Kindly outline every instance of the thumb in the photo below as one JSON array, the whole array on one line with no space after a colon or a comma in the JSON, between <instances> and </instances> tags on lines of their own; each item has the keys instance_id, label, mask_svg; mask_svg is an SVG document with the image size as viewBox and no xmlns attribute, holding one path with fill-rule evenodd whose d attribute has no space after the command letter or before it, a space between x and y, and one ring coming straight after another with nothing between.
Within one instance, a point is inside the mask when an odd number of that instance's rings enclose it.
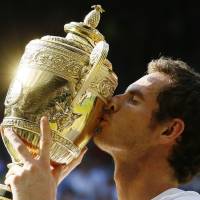
<instances>
[{"instance_id":1,"label":"thumb","mask_svg":"<svg viewBox=\"0 0 200 200\"><path fill-rule=\"evenodd\" d=\"M79 156L75 159L73 160L68 164L66 164L60 165L56 167L52 170L52 174L57 184L58 185L70 172L80 164L84 156L88 149L86 148L88 147L84 147L81 152Z\"/></svg>"}]
</instances>

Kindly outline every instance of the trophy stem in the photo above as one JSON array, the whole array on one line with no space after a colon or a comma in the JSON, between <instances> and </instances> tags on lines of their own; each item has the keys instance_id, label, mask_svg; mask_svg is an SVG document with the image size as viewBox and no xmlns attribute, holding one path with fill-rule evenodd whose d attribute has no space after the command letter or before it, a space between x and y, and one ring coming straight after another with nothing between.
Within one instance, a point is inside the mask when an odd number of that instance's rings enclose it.
<instances>
[{"instance_id":1,"label":"trophy stem","mask_svg":"<svg viewBox=\"0 0 200 200\"><path fill-rule=\"evenodd\" d=\"M0 185L0 200L12 200L12 193L9 186L1 184Z\"/></svg>"}]
</instances>

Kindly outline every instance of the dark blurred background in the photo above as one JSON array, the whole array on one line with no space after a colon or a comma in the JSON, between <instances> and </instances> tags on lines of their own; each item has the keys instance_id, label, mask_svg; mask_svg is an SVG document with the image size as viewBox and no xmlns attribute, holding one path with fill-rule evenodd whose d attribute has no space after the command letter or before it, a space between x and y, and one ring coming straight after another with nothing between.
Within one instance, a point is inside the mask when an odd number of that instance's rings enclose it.
<instances>
[{"instance_id":1,"label":"dark blurred background","mask_svg":"<svg viewBox=\"0 0 200 200\"><path fill-rule=\"evenodd\" d=\"M198 1L180 1L176 0L160 1L131 1L125 0L121 1L107 0L96 1L82 0L61 1L33 0L20 1L14 0L1 1L0 10L0 83L1 87L0 104L0 117L2 120L4 108L3 104L9 84L15 73L16 67L23 53L26 44L31 40L46 35L53 35L64 36L66 35L63 29L64 24L73 21L82 21L84 17L90 10L91 5L97 4L101 4L106 11L102 16L100 24L98 28L105 37L110 46L109 59L112 63L113 67L119 78L119 85L115 93L123 92L129 84L144 74L146 70L147 63L153 59L164 56L181 59L185 61L199 72L200 60L200 29L199 25L200 17L199 6ZM113 172L113 165L110 157L99 151L91 142L89 145L89 151L81 166L76 169L62 184L59 189L58 196L58 200L85 200L116 199L115 189L112 178ZM1 140L0 147L0 172L2 181L6 171L5 166L10 160ZM183 187L187 189L193 189L200 192L199 179L197 176L191 183Z\"/></svg>"}]
</instances>

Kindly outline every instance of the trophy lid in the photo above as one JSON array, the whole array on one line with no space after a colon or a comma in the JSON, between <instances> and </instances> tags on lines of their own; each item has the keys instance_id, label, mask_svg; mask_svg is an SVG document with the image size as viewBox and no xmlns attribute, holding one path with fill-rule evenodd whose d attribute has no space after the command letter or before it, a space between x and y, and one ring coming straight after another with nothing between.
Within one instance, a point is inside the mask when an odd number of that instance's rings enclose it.
<instances>
[{"instance_id":1,"label":"trophy lid","mask_svg":"<svg viewBox=\"0 0 200 200\"><path fill-rule=\"evenodd\" d=\"M98 25L100 20L100 16L103 11L104 13L104 11L101 6L102 5L96 5L92 6L93 10L88 13L84 19L83 22L71 22L64 25L64 31L67 33L66 37L52 36L48 35L41 38L42 41L47 42L53 43L56 45L61 45L64 47L75 49L72 51L76 51L78 50L82 52L84 54L90 54L98 42L103 41L105 41L104 37L96 28ZM110 62L108 65L110 66Z\"/></svg>"},{"instance_id":2,"label":"trophy lid","mask_svg":"<svg viewBox=\"0 0 200 200\"><path fill-rule=\"evenodd\" d=\"M82 22L76 23L78 22L72 22L64 25L64 29L66 33L73 33L82 37L88 41L93 47L96 42L98 42L104 40L104 36L95 28L98 26L100 19L100 15L102 12L106 12L102 9L101 5L95 5L90 8L94 8L93 10L88 13L84 19L84 21ZM67 39L67 36L66 37Z\"/></svg>"}]
</instances>

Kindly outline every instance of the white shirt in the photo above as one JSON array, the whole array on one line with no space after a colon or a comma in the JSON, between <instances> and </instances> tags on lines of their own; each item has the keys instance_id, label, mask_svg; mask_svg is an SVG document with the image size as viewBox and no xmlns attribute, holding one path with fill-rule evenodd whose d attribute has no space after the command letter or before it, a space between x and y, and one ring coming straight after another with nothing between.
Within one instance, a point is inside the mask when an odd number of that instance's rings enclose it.
<instances>
[{"instance_id":1,"label":"white shirt","mask_svg":"<svg viewBox=\"0 0 200 200\"><path fill-rule=\"evenodd\" d=\"M196 193L198 192L190 191L184 191L176 188L173 188L169 189L160 194L151 200L200 200L200 194Z\"/></svg>"}]
</instances>

